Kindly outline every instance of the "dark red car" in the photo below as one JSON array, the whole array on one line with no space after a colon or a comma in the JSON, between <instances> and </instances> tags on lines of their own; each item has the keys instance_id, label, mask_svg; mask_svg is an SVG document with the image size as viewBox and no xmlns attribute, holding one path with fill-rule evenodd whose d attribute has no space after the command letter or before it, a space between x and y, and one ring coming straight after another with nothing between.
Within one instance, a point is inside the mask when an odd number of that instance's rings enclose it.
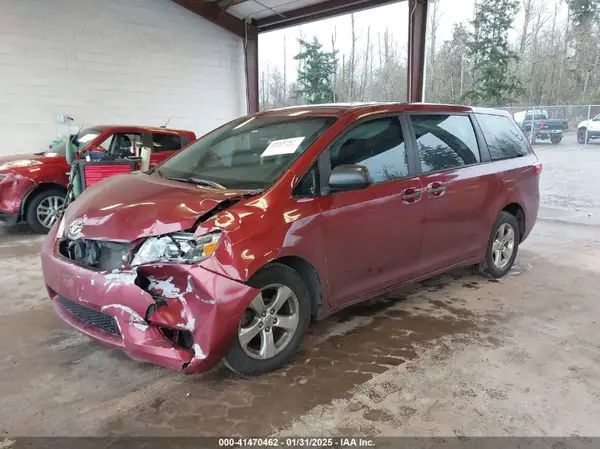
<instances>
[{"instance_id":1,"label":"dark red car","mask_svg":"<svg viewBox=\"0 0 600 449\"><path fill-rule=\"evenodd\" d=\"M63 204L69 179L70 167L65 158L66 143L62 142L55 147L41 153L0 157L0 220L12 225L25 220L35 232L46 233L53 225ZM92 150L102 151L118 157L130 151L133 143L138 142L152 149L151 166L158 164L174 154L197 137L190 131L134 126L97 126L81 130L78 135L78 147L80 154Z\"/></svg>"},{"instance_id":2,"label":"dark red car","mask_svg":"<svg viewBox=\"0 0 600 449\"><path fill-rule=\"evenodd\" d=\"M538 213L540 162L512 118L506 112L454 106L411 104L379 104L375 105L324 105L283 109L240 118L209 133L149 173L118 175L84 191L46 238L42 254L45 284L56 311L65 322L104 344L124 351L132 357L189 373L200 373L221 361L242 375L256 375L274 370L286 363L300 344L312 319L320 319L344 307L459 266L477 265L484 274L503 277L512 266L520 243L529 235Z\"/></svg>"}]
</instances>

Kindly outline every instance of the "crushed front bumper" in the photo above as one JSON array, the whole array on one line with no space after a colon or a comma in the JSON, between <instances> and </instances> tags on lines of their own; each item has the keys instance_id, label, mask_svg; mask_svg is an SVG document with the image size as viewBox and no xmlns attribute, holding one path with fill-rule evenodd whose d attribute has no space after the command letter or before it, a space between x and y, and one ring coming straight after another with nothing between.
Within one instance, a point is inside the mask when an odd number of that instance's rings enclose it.
<instances>
[{"instance_id":1,"label":"crushed front bumper","mask_svg":"<svg viewBox=\"0 0 600 449\"><path fill-rule=\"evenodd\" d=\"M199 266L177 265L150 265L131 270L102 272L78 265L60 255L55 253L56 226L47 237L42 250L42 264L44 280L55 310L66 323L105 345L122 350L134 359L141 360L189 374L202 372L211 368L224 356L237 332L238 323L247 306L258 293L256 289L209 271ZM180 332L190 336L185 343L172 337ZM113 319L116 327L110 327Z\"/></svg>"}]
</instances>

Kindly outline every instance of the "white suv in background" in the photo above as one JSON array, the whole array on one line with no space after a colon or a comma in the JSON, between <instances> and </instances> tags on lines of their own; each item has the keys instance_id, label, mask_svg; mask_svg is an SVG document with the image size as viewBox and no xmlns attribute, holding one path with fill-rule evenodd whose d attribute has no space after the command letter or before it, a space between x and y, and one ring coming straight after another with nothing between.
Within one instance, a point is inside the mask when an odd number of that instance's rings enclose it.
<instances>
[{"instance_id":1,"label":"white suv in background","mask_svg":"<svg viewBox=\"0 0 600 449\"><path fill-rule=\"evenodd\" d=\"M600 138L600 113L593 118L589 120L585 120L578 124L577 131L577 137L578 143L583 144L589 142L590 140Z\"/></svg>"}]
</instances>

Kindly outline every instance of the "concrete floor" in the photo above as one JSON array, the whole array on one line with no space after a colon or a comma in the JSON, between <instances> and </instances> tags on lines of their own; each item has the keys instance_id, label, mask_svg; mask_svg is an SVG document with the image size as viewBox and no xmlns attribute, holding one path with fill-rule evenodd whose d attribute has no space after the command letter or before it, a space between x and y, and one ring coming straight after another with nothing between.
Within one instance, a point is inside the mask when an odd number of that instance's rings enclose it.
<instances>
[{"instance_id":1,"label":"concrete floor","mask_svg":"<svg viewBox=\"0 0 600 449\"><path fill-rule=\"evenodd\" d=\"M57 435L268 435L444 435L554 435L600 435L600 325L600 291L597 286L600 270L600 205L594 201L600 158L600 145L583 150L566 142L558 146L540 145L537 152L544 163L542 217L521 251L511 275L494 283L461 269L343 312L313 327L294 363L282 370L255 380L241 380L220 367L202 376L189 377L127 359L121 353L101 347L67 327L53 314L41 282L39 256L40 237L25 234L22 229L0 230L0 324L4 337L0 341L0 432L12 436Z\"/></svg>"}]
</instances>

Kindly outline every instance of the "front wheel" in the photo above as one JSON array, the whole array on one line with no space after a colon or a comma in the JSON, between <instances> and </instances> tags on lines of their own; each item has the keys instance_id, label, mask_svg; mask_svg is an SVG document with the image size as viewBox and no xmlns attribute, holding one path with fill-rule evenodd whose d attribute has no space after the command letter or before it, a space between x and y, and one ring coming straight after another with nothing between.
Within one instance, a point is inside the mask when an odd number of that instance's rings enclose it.
<instances>
[{"instance_id":1,"label":"front wheel","mask_svg":"<svg viewBox=\"0 0 600 449\"><path fill-rule=\"evenodd\" d=\"M34 232L42 234L48 233L60 215L65 203L65 193L57 189L51 189L35 194L29 203L25 213L27 222Z\"/></svg>"},{"instance_id":2,"label":"front wheel","mask_svg":"<svg viewBox=\"0 0 600 449\"><path fill-rule=\"evenodd\" d=\"M300 274L296 270L284 265L275 263L266 266L255 275L249 283L260 291L247 308L239 322L236 336L228 353L223 360L224 364L233 371L245 377L258 376L278 369L289 361L302 341L310 323L311 313L311 303L310 294Z\"/></svg>"},{"instance_id":3,"label":"front wheel","mask_svg":"<svg viewBox=\"0 0 600 449\"><path fill-rule=\"evenodd\" d=\"M578 130L577 135L577 140L579 144L585 144L586 142L586 138L587 130L584 128L582 128ZM589 141L589 136L587 139L588 143Z\"/></svg>"},{"instance_id":4,"label":"front wheel","mask_svg":"<svg viewBox=\"0 0 600 449\"><path fill-rule=\"evenodd\" d=\"M502 211L494 224L486 250L484 262L478 266L479 272L494 278L500 278L506 275L514 263L518 250L520 239L520 233L517 220L515 216L505 211Z\"/></svg>"}]
</instances>

